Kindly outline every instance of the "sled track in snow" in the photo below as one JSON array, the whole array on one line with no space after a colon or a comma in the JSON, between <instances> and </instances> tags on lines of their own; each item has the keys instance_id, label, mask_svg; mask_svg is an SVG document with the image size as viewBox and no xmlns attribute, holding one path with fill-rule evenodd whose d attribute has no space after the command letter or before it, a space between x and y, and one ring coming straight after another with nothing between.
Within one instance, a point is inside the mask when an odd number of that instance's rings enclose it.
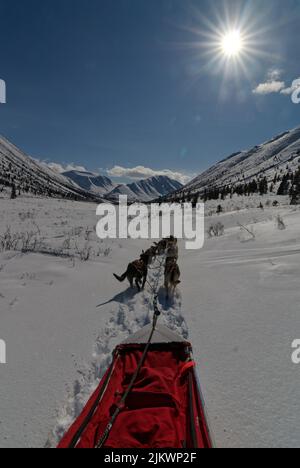
<instances>
[{"instance_id":1,"label":"sled track in snow","mask_svg":"<svg viewBox=\"0 0 300 468\"><path fill-rule=\"evenodd\" d=\"M85 368L80 369L78 378L74 383L73 387L69 390L66 402L58 411L56 420L56 424L46 443L46 447L55 447L61 439L64 434L73 422L81 413L88 400L97 387L101 379L112 361L112 353L115 347L129 336L152 322L154 312L153 303L154 294L152 289L157 283L161 273L158 263L160 259L154 261L149 271L148 282L144 291L135 295L136 296L126 298L126 294L124 294L124 300L116 308L114 307L110 313L110 318L98 337L95 344L92 363L87 364ZM166 296L165 289L161 286L158 291L158 303L162 313L159 321L186 339L188 338L188 330L187 325L181 311L181 296L178 291L173 299L167 301Z\"/></svg>"}]
</instances>

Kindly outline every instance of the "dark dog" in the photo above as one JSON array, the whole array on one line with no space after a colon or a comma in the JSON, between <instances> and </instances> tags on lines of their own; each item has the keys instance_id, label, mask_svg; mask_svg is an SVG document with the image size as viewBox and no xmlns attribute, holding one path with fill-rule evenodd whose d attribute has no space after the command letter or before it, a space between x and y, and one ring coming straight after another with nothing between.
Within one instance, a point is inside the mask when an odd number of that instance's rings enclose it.
<instances>
[{"instance_id":1,"label":"dark dog","mask_svg":"<svg viewBox=\"0 0 300 468\"><path fill-rule=\"evenodd\" d=\"M174 259L177 261L179 257L178 241L174 238L173 240L169 240L167 246L167 259Z\"/></svg>"},{"instance_id":2,"label":"dark dog","mask_svg":"<svg viewBox=\"0 0 300 468\"><path fill-rule=\"evenodd\" d=\"M162 255L166 253L169 249L177 249L178 252L178 245L177 247L178 242L177 238L173 237L175 236L171 236L163 239L157 243L155 243L155 245L157 249L157 253L158 255Z\"/></svg>"},{"instance_id":3,"label":"dark dog","mask_svg":"<svg viewBox=\"0 0 300 468\"><path fill-rule=\"evenodd\" d=\"M179 267L175 258L169 258L166 263L165 272L165 287L167 294L167 299L169 299L170 293L174 294L177 286L181 283L180 279L181 273Z\"/></svg>"},{"instance_id":4,"label":"dark dog","mask_svg":"<svg viewBox=\"0 0 300 468\"><path fill-rule=\"evenodd\" d=\"M120 282L124 282L127 277L129 282L132 289L134 285L134 280L137 287L139 291L144 288L147 280L148 273L149 255L143 253L140 258L140 259L133 262L129 264L127 269L125 273L121 276L114 274L114 277Z\"/></svg>"},{"instance_id":5,"label":"dark dog","mask_svg":"<svg viewBox=\"0 0 300 468\"><path fill-rule=\"evenodd\" d=\"M157 250L157 254L159 255L163 255L166 251L167 247L167 240L165 239L163 239L157 243L155 243L155 246Z\"/></svg>"},{"instance_id":6,"label":"dark dog","mask_svg":"<svg viewBox=\"0 0 300 468\"><path fill-rule=\"evenodd\" d=\"M143 256L148 257L148 266L152 263L154 258L156 257L157 253L157 248L156 246L152 246L145 252L144 250L142 253Z\"/></svg>"}]
</instances>

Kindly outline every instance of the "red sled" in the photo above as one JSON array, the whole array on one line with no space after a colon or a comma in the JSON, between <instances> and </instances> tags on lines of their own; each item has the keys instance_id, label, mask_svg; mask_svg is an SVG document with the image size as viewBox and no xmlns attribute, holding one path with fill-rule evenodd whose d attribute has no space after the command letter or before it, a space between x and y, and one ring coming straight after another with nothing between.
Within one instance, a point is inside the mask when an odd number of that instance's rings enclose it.
<instances>
[{"instance_id":1,"label":"red sled","mask_svg":"<svg viewBox=\"0 0 300 468\"><path fill-rule=\"evenodd\" d=\"M83 411L63 438L58 447L63 449L70 448L92 449L96 448L117 449L197 449L212 448L212 443L200 387L198 383L190 344L164 326L157 326L150 346L134 384L121 408L120 403L142 358L151 329L150 324L128 339L114 351L112 364ZM111 422L117 408L118 416Z\"/></svg>"}]
</instances>

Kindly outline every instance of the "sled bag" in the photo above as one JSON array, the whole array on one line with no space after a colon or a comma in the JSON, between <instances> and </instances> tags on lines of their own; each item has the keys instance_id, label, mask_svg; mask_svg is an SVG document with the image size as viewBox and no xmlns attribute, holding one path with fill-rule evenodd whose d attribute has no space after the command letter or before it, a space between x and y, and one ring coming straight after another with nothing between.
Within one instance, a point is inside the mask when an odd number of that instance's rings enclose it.
<instances>
[{"instance_id":1,"label":"sled bag","mask_svg":"<svg viewBox=\"0 0 300 468\"><path fill-rule=\"evenodd\" d=\"M202 400L195 373L195 365L191 357L191 345L185 342L175 343L152 344L144 362L142 369L125 404L113 425L111 432L103 448L115 449L119 448L128 449L150 449L175 448L179 449L192 448L211 448L211 442ZM118 346L114 354L113 363L81 414L60 442L58 448L95 448L101 439L110 421L113 414L128 386L142 356L145 346L141 344L126 345Z\"/></svg>"}]
</instances>

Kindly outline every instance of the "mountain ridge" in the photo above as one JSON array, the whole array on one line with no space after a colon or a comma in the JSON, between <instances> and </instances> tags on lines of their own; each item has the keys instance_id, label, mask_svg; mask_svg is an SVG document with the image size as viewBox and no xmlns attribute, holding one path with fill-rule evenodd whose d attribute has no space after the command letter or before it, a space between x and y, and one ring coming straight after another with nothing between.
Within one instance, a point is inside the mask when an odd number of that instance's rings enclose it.
<instances>
[{"instance_id":1,"label":"mountain ridge","mask_svg":"<svg viewBox=\"0 0 300 468\"><path fill-rule=\"evenodd\" d=\"M166 176L161 175L152 177L127 184L115 184L107 177L91 172L74 171L63 172L64 176L69 178L74 183L83 189L100 194L105 198L116 201L120 195L126 195L130 202L138 201L139 202L148 202L163 196L165 196L183 187L181 183Z\"/></svg>"},{"instance_id":2,"label":"mountain ridge","mask_svg":"<svg viewBox=\"0 0 300 468\"><path fill-rule=\"evenodd\" d=\"M276 173L284 173L297 169L300 162L300 126L289 131L283 132L269 140L248 150L236 152L213 165L190 182L177 192L177 195L181 194L192 194L197 193L202 194L206 191L214 189L233 188L240 184L250 183L254 179L265 177L270 182L274 177Z\"/></svg>"},{"instance_id":3,"label":"mountain ridge","mask_svg":"<svg viewBox=\"0 0 300 468\"><path fill-rule=\"evenodd\" d=\"M125 185L120 185L115 188L108 196L110 198L118 197L120 195L127 195L130 201L138 201L147 202L152 201L156 199L170 194L183 187L181 183L166 176L161 175L159 176L155 176Z\"/></svg>"},{"instance_id":4,"label":"mountain ridge","mask_svg":"<svg viewBox=\"0 0 300 468\"><path fill-rule=\"evenodd\" d=\"M72 171L67 171L62 173L64 177L66 177L81 188L89 192L94 193L100 195L104 195L106 194L115 188L115 186L109 178L92 172L86 171L70 170Z\"/></svg>"},{"instance_id":5,"label":"mountain ridge","mask_svg":"<svg viewBox=\"0 0 300 468\"><path fill-rule=\"evenodd\" d=\"M0 183L3 187L14 187L17 194L29 194L43 196L67 198L75 200L89 201L93 201L98 198L76 186L61 174L56 173L45 164L34 159L4 137L0 135Z\"/></svg>"},{"instance_id":6,"label":"mountain ridge","mask_svg":"<svg viewBox=\"0 0 300 468\"><path fill-rule=\"evenodd\" d=\"M130 202L148 202L160 197L165 196L183 187L182 184L165 176L158 176L143 180L138 181L127 185L123 184L117 185L112 182L109 178L96 173L87 171L73 170L60 173L54 170L46 163L33 158L24 152L3 136L0 136L0 191L3 192L4 188L10 189L13 196L29 195L38 196L64 198L82 201L90 201L101 202L105 200L117 201L118 195L127 195Z\"/></svg>"}]
</instances>

